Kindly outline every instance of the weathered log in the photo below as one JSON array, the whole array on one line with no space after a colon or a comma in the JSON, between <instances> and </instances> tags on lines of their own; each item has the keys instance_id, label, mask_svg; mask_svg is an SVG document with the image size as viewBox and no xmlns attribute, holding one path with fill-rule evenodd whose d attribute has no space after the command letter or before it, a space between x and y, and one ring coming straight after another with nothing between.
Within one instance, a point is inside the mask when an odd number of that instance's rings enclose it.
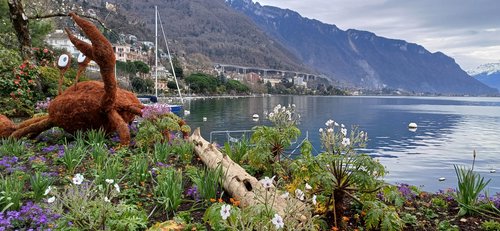
<instances>
[{"instance_id":1,"label":"weathered log","mask_svg":"<svg viewBox=\"0 0 500 231\"><path fill-rule=\"evenodd\" d=\"M267 192L267 198L273 198L268 201L268 206L272 206L274 210L283 217L292 210L293 210L297 218L302 220L302 213L305 207L304 203L294 198L285 199L280 196L284 193L272 188L266 192L266 190L260 181L249 174L238 164L231 160L229 156L223 154L217 149L215 145L210 143L203 138L200 133L200 128L197 128L189 139L195 144L195 151L205 165L211 169L215 169L221 165L223 173L223 188L234 198L240 200L240 207L245 207L259 204L265 201L261 199L266 197Z\"/></svg>"}]
</instances>

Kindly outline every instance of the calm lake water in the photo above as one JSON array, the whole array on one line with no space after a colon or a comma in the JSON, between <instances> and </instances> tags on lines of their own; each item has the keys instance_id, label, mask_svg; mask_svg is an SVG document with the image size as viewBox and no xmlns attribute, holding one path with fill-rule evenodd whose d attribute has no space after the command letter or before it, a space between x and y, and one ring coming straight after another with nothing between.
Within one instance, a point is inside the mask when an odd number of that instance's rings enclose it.
<instances>
[{"instance_id":1,"label":"calm lake water","mask_svg":"<svg viewBox=\"0 0 500 231\"><path fill-rule=\"evenodd\" d=\"M434 192L440 189L456 188L456 179L453 164L458 164L471 166L473 149L477 152L475 170L487 179L492 179L489 188L489 193L500 192L500 111L500 98L446 97L342 97L302 96L272 96L266 97L203 99L189 101L187 107L192 114L184 116L192 128L200 127L204 137L208 140L212 131L236 130L251 129L255 125L270 124L263 116L277 105L295 104L297 111L301 116L300 128L302 133L299 143L307 134L317 153L321 151L318 129L325 126L327 120L332 119L347 126L358 125L360 129L369 132L369 141L364 152L380 160L389 172L385 179L393 184L403 182L419 186L428 191ZM408 129L409 122L418 123L418 129L413 132ZM252 120L252 114L258 114L261 118L257 121ZM441 177L445 177L446 181L437 181Z\"/></svg>"}]
</instances>

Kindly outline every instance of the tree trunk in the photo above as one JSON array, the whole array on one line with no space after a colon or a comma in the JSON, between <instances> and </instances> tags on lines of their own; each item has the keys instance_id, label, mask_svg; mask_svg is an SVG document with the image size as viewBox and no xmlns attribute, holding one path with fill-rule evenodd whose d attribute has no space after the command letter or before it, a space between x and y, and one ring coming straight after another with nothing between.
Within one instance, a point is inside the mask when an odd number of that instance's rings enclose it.
<instances>
[{"instance_id":1,"label":"tree trunk","mask_svg":"<svg viewBox=\"0 0 500 231\"><path fill-rule=\"evenodd\" d=\"M29 30L28 22L28 18L25 14L21 0L8 0L8 4L10 13L10 18L14 27L19 44L21 55L24 60L28 60L32 57L31 44L31 38Z\"/></svg>"},{"instance_id":2,"label":"tree trunk","mask_svg":"<svg viewBox=\"0 0 500 231\"><path fill-rule=\"evenodd\" d=\"M258 198L266 198L266 190L260 182L254 177L250 175L239 165L230 159L227 155L223 155L215 146L216 145L208 143L200 134L200 130L198 127L189 139L195 143L195 151L205 165L211 169L214 169L221 165L223 174L223 187L232 197L240 201L240 206L245 207L258 204L264 201ZM273 201L275 202L271 205L274 210L283 217L288 216L292 216L301 220L305 218L304 213L305 206L303 202L294 198L290 195L290 199L285 199L280 196L284 193L273 188L267 192L267 198L271 198L268 202L268 207ZM290 206L292 206L293 214L290 214Z\"/></svg>"}]
</instances>

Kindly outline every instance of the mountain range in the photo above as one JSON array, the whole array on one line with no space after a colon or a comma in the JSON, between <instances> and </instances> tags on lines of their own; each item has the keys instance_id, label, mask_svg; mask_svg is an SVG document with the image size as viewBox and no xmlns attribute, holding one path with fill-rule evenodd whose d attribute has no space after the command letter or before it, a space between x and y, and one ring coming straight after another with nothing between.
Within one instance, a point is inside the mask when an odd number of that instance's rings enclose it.
<instances>
[{"instance_id":1,"label":"mountain range","mask_svg":"<svg viewBox=\"0 0 500 231\"><path fill-rule=\"evenodd\" d=\"M417 93L460 95L465 94L477 95L496 94L497 90L489 87L471 77L451 58L440 52L430 52L420 45L401 40L385 38L370 32L351 29L343 30L334 25L325 24L317 20L305 18L291 10L268 6L263 6L250 0L135 0L123 0L120 4L120 11L130 17L142 18L146 27L154 29L154 5L158 7L172 50L187 62L202 62L208 65L212 62L298 71L322 74L349 87L368 89L391 89Z\"/></svg>"},{"instance_id":2,"label":"mountain range","mask_svg":"<svg viewBox=\"0 0 500 231\"><path fill-rule=\"evenodd\" d=\"M481 82L489 86L497 89L500 90L500 63L487 63L489 64L485 64L481 65L474 69L468 71L468 74L475 78Z\"/></svg>"},{"instance_id":3,"label":"mountain range","mask_svg":"<svg viewBox=\"0 0 500 231\"><path fill-rule=\"evenodd\" d=\"M270 6L262 6L249 0L226 0L227 4L251 18L257 25L269 35L279 41L287 47L305 63L319 71L339 80L353 84L357 87L373 89L380 88L386 88L399 89L407 91L452 94L480 94L491 93L495 91L467 75L453 59L440 52L431 53L422 46L401 40L389 39L378 36L370 32L351 29L344 31L333 25L326 24L316 20L305 18L293 11Z\"/></svg>"}]
</instances>

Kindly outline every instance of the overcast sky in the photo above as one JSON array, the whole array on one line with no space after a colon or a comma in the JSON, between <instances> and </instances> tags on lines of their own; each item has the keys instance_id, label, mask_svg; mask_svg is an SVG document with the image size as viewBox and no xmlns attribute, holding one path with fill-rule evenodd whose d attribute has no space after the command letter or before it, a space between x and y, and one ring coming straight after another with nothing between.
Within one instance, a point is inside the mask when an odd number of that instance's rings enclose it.
<instances>
[{"instance_id":1,"label":"overcast sky","mask_svg":"<svg viewBox=\"0 0 500 231\"><path fill-rule=\"evenodd\" d=\"M334 24L343 30L350 29L366 30L373 32L379 36L404 40L422 45L431 52L440 51L455 59L458 64L465 70L469 70L481 64L493 62L500 62L500 0L494 0L253 0L263 5L270 5L295 11L308 18L316 19L329 24Z\"/></svg>"}]
</instances>

